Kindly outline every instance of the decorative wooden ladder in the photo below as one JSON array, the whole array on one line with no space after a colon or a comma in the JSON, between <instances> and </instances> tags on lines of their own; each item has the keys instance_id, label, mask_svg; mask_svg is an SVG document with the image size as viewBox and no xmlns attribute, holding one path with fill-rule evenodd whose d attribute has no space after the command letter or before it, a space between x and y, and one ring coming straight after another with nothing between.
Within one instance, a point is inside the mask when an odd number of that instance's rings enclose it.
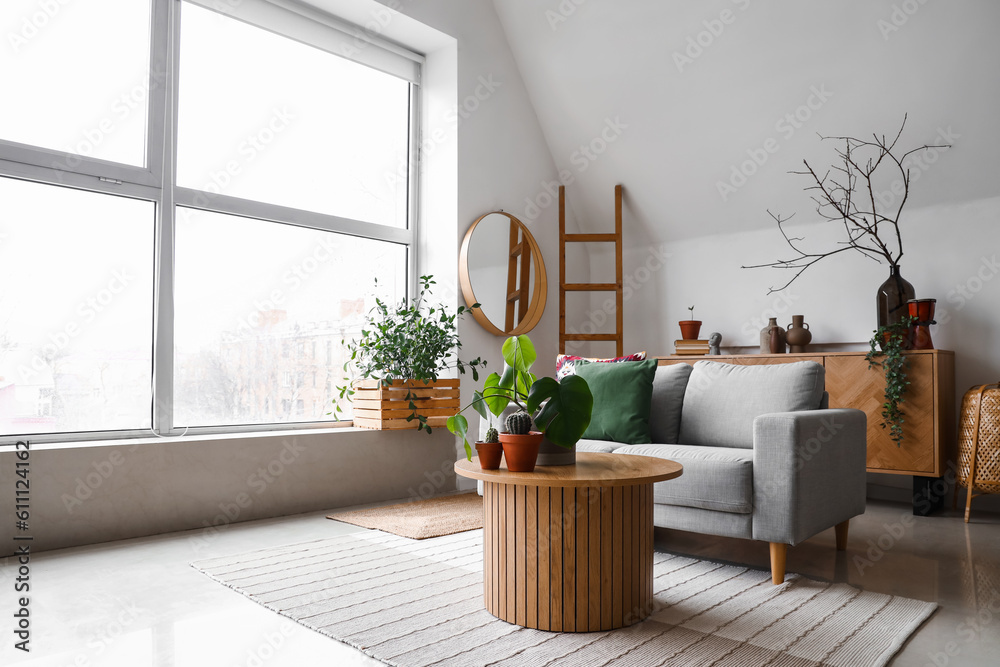
<instances>
[{"instance_id":1,"label":"decorative wooden ladder","mask_svg":"<svg viewBox=\"0 0 1000 667\"><path fill-rule=\"evenodd\" d=\"M519 324L526 315L528 310L530 294L530 281L531 249L518 224L511 220L510 227L507 284L506 294L505 331L511 331ZM515 303L517 310L515 319Z\"/></svg>"},{"instance_id":2,"label":"decorative wooden ladder","mask_svg":"<svg viewBox=\"0 0 1000 667\"><path fill-rule=\"evenodd\" d=\"M623 271L622 248L622 185L615 185L615 233L567 234L565 228L565 186L559 186L559 230L560 252L559 277L559 353L565 354L566 341L600 341L615 342L617 347L616 356L623 356ZM616 292L616 333L566 333L566 295L568 291L579 292ZM615 243L615 283L566 283L566 244L573 242L600 242Z\"/></svg>"}]
</instances>

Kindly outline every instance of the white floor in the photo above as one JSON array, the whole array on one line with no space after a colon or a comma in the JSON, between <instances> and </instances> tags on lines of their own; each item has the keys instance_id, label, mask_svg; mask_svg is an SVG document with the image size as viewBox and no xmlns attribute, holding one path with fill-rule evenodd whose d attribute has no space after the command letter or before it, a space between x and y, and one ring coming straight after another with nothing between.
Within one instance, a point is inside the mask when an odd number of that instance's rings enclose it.
<instances>
[{"instance_id":1,"label":"white floor","mask_svg":"<svg viewBox=\"0 0 1000 667\"><path fill-rule=\"evenodd\" d=\"M380 665L357 651L296 624L252 602L189 567L192 561L363 530L324 518L325 512L231 525L215 533L193 531L38 554L31 560L31 654L16 651L11 633L16 565L10 558L0 570L0 664L63 667L119 666L126 667L285 667ZM939 602L942 606L896 658L894 666L1000 665L1000 516L981 513L968 527L956 516L948 515L904 521L907 507L872 501L866 515L852 522L849 552L837 555L833 548L833 534L823 534L789 551L789 570L815 578L843 581L874 590ZM657 549L767 567L767 548L762 544L657 530ZM881 539L885 548L868 566L856 560Z\"/></svg>"}]
</instances>

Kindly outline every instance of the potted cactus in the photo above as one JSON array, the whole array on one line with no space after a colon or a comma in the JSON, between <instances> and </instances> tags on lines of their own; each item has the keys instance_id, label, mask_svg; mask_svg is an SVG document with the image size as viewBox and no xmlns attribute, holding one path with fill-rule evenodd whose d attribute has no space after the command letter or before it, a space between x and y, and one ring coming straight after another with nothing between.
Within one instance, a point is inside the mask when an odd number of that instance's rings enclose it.
<instances>
[{"instance_id":1,"label":"potted cactus","mask_svg":"<svg viewBox=\"0 0 1000 667\"><path fill-rule=\"evenodd\" d=\"M504 424L506 431L499 433L508 469L517 472L532 472L543 434L554 444L568 449L573 447L589 426L593 404L593 397L589 387L582 377L570 374L559 381L549 377L538 378L529 371L537 357L533 344L527 335L509 337L501 347L505 363L503 374L492 373L485 380L483 390L475 392L473 401L447 420L447 429L462 438L467 457L471 460L471 448L467 440L468 421L461 413L471 405L484 419L490 419L489 415L500 416L511 403L519 410L508 416ZM526 447L523 464L521 452ZM539 429L532 431L532 423Z\"/></svg>"},{"instance_id":2,"label":"potted cactus","mask_svg":"<svg viewBox=\"0 0 1000 667\"><path fill-rule=\"evenodd\" d=\"M486 432L484 441L477 441L475 445L480 463L482 469L491 470L499 469L503 453L502 446L499 439L499 435L497 429L491 425Z\"/></svg>"},{"instance_id":3,"label":"potted cactus","mask_svg":"<svg viewBox=\"0 0 1000 667\"><path fill-rule=\"evenodd\" d=\"M544 437L543 432L532 430L532 419L529 413L522 409L506 417L505 421L506 431L498 435L502 445L508 469L513 472L533 472L536 463L539 447Z\"/></svg>"}]
</instances>

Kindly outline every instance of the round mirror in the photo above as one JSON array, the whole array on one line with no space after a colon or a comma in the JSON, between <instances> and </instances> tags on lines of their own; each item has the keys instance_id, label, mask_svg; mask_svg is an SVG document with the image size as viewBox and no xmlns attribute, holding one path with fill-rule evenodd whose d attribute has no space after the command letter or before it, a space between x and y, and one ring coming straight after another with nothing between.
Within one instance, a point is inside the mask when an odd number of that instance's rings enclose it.
<instances>
[{"instance_id":1,"label":"round mirror","mask_svg":"<svg viewBox=\"0 0 1000 667\"><path fill-rule=\"evenodd\" d=\"M545 269L538 244L525 225L515 217L502 211L486 213L476 220L467 231L461 247L459 275L463 295L468 305L479 303L481 307L472 311L474 317L482 326L495 335L517 335L528 332L537 325L544 309L547 285Z\"/></svg>"}]
</instances>

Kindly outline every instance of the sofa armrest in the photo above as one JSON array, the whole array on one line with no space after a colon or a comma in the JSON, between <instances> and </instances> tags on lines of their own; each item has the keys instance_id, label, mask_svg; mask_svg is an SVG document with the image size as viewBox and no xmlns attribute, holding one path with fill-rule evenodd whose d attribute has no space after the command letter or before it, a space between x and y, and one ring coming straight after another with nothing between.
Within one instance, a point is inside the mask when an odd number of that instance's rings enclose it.
<instances>
[{"instance_id":1,"label":"sofa armrest","mask_svg":"<svg viewBox=\"0 0 1000 667\"><path fill-rule=\"evenodd\" d=\"M866 472L867 420L864 412L853 409L827 409L762 415L753 424L754 446L754 488L753 539L793 545L854 516L864 513L866 504Z\"/></svg>"}]
</instances>

